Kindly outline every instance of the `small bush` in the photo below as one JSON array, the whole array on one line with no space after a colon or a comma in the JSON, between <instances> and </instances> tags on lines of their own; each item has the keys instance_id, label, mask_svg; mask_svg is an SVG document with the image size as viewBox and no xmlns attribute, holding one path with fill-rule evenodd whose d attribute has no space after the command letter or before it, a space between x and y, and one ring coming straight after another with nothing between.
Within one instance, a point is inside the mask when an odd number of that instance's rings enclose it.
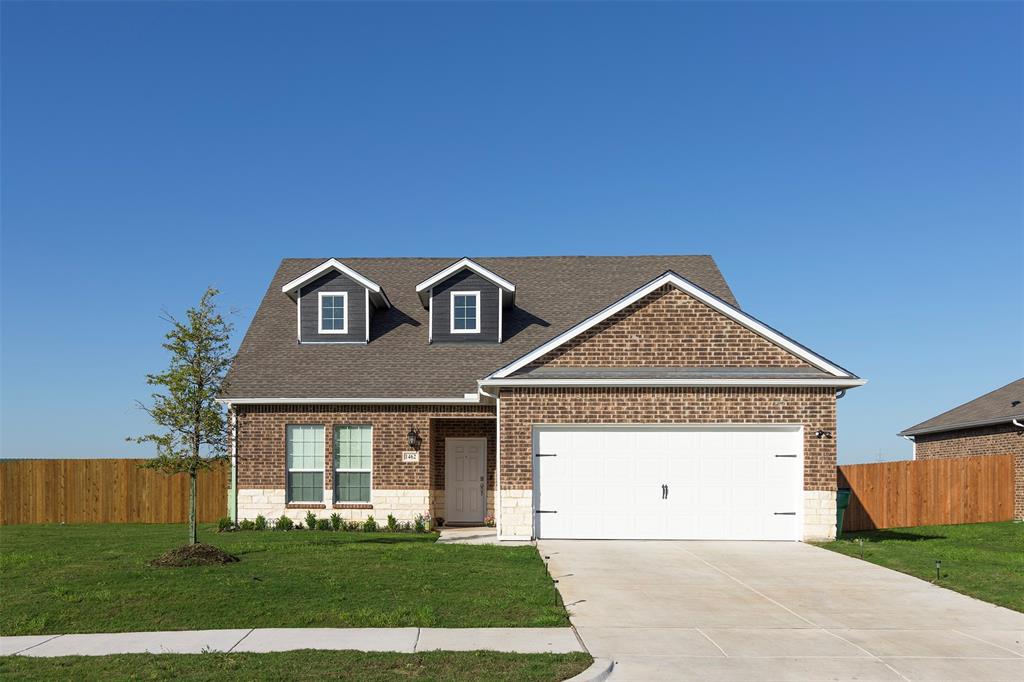
<instances>
[{"instance_id":1,"label":"small bush","mask_svg":"<svg viewBox=\"0 0 1024 682\"><path fill-rule=\"evenodd\" d=\"M426 532L427 528L427 521L423 515L418 514L415 518L413 526L415 532L420 533Z\"/></svg>"},{"instance_id":2,"label":"small bush","mask_svg":"<svg viewBox=\"0 0 1024 682\"><path fill-rule=\"evenodd\" d=\"M236 530L236 526L229 517L223 517L218 520L218 532L230 532Z\"/></svg>"},{"instance_id":3,"label":"small bush","mask_svg":"<svg viewBox=\"0 0 1024 682\"><path fill-rule=\"evenodd\" d=\"M359 522L355 521L350 521L345 523L345 530L349 531L354 532L361 530L362 526Z\"/></svg>"},{"instance_id":4,"label":"small bush","mask_svg":"<svg viewBox=\"0 0 1024 682\"><path fill-rule=\"evenodd\" d=\"M255 530L256 526L254 521L247 519L243 519L239 524L239 529L243 531L250 531Z\"/></svg>"},{"instance_id":5,"label":"small bush","mask_svg":"<svg viewBox=\"0 0 1024 682\"><path fill-rule=\"evenodd\" d=\"M338 531L342 529L342 520L339 514L335 512L331 515L330 519L330 523L331 527L334 531Z\"/></svg>"},{"instance_id":6,"label":"small bush","mask_svg":"<svg viewBox=\"0 0 1024 682\"><path fill-rule=\"evenodd\" d=\"M255 530L263 531L267 529L268 525L267 520L263 515L258 515L254 522Z\"/></svg>"},{"instance_id":7,"label":"small bush","mask_svg":"<svg viewBox=\"0 0 1024 682\"><path fill-rule=\"evenodd\" d=\"M388 514L387 521L387 530L390 532L396 532L398 529L398 523L396 518L392 514Z\"/></svg>"},{"instance_id":8,"label":"small bush","mask_svg":"<svg viewBox=\"0 0 1024 682\"><path fill-rule=\"evenodd\" d=\"M296 522L294 525L294 529L299 530L305 529L304 528L304 526L302 522Z\"/></svg>"},{"instance_id":9,"label":"small bush","mask_svg":"<svg viewBox=\"0 0 1024 682\"><path fill-rule=\"evenodd\" d=\"M369 515L362 525L363 532L376 532L378 529L378 525L373 516Z\"/></svg>"},{"instance_id":10,"label":"small bush","mask_svg":"<svg viewBox=\"0 0 1024 682\"><path fill-rule=\"evenodd\" d=\"M496 524L494 515L487 515L484 519L485 526L490 527L495 527Z\"/></svg>"},{"instance_id":11,"label":"small bush","mask_svg":"<svg viewBox=\"0 0 1024 682\"><path fill-rule=\"evenodd\" d=\"M315 530L317 522L317 517L312 511L308 511L305 517L306 527L311 530Z\"/></svg>"},{"instance_id":12,"label":"small bush","mask_svg":"<svg viewBox=\"0 0 1024 682\"><path fill-rule=\"evenodd\" d=\"M276 522L276 526L275 526L277 530L290 530L294 527L294 523L287 515L282 515Z\"/></svg>"},{"instance_id":13,"label":"small bush","mask_svg":"<svg viewBox=\"0 0 1024 682\"><path fill-rule=\"evenodd\" d=\"M321 518L316 521L316 529L322 531L331 531L332 529L331 521L325 518Z\"/></svg>"}]
</instances>

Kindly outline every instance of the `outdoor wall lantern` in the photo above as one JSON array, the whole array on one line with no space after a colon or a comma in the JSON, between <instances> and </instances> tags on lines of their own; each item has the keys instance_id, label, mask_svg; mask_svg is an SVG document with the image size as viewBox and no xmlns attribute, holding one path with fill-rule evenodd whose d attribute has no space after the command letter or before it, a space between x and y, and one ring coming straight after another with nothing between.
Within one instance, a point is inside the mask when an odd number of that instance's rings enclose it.
<instances>
[{"instance_id":1,"label":"outdoor wall lantern","mask_svg":"<svg viewBox=\"0 0 1024 682\"><path fill-rule=\"evenodd\" d=\"M418 433L414 428L410 427L410 429L407 435L407 441L410 448L414 450L418 450L421 443L421 439Z\"/></svg>"},{"instance_id":2,"label":"outdoor wall lantern","mask_svg":"<svg viewBox=\"0 0 1024 682\"><path fill-rule=\"evenodd\" d=\"M816 438L821 439L829 439L833 438L833 432L820 429L815 432Z\"/></svg>"}]
</instances>

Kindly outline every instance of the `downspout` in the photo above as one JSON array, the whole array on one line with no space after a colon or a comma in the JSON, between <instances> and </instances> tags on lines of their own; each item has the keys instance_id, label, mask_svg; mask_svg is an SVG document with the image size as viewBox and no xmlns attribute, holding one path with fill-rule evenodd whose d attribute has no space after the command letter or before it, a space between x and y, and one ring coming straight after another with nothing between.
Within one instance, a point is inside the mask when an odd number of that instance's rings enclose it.
<instances>
[{"instance_id":1,"label":"downspout","mask_svg":"<svg viewBox=\"0 0 1024 682\"><path fill-rule=\"evenodd\" d=\"M1016 418L1012 420L1012 424L1018 427L1019 428L1024 429L1024 423L1023 423Z\"/></svg>"},{"instance_id":2,"label":"downspout","mask_svg":"<svg viewBox=\"0 0 1024 682\"><path fill-rule=\"evenodd\" d=\"M481 387L477 388L481 394L495 400L496 410L496 432L495 436L496 442L495 491L494 499L495 511L495 525L499 541L502 535L501 514L501 445L500 430L501 426L500 417L500 399L498 395L490 394Z\"/></svg>"},{"instance_id":3,"label":"downspout","mask_svg":"<svg viewBox=\"0 0 1024 682\"><path fill-rule=\"evenodd\" d=\"M912 455L913 460L916 460L916 442L913 436L902 435L899 437L903 438L912 443L913 450Z\"/></svg>"},{"instance_id":4,"label":"downspout","mask_svg":"<svg viewBox=\"0 0 1024 682\"><path fill-rule=\"evenodd\" d=\"M237 516L237 419L235 410L231 403L228 403L231 456L231 473L228 500L228 509L229 515L233 523L237 524L238 520Z\"/></svg>"}]
</instances>

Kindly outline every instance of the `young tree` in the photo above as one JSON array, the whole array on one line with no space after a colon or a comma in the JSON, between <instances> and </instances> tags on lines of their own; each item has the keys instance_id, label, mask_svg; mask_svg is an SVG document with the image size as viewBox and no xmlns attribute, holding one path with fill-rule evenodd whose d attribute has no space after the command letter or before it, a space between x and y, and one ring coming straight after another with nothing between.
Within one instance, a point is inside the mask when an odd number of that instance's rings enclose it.
<instances>
[{"instance_id":1,"label":"young tree","mask_svg":"<svg viewBox=\"0 0 1024 682\"><path fill-rule=\"evenodd\" d=\"M208 287L197 307L187 310L185 321L179 320L167 313L162 316L172 327L162 345L171 355L169 368L161 373L147 375L147 384L161 387L164 391L152 394L153 406L139 404L164 431L127 439L138 443L153 442L158 454L141 466L158 470L168 475L188 472L190 479L189 519L189 544L197 544L196 519L196 482L198 470L211 468L214 463L227 458L227 433L224 411L216 399L224 385L226 373L231 361L228 344L232 325L224 320L214 302L218 290Z\"/></svg>"}]
</instances>

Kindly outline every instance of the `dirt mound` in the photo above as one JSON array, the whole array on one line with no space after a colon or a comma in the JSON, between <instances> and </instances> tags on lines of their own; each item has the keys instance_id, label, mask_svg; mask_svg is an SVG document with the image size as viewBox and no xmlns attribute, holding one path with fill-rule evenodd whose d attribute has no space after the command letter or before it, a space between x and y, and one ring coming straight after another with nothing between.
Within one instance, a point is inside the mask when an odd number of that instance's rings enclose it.
<instances>
[{"instance_id":1,"label":"dirt mound","mask_svg":"<svg viewBox=\"0 0 1024 682\"><path fill-rule=\"evenodd\" d=\"M169 551L149 563L152 567L181 567L225 564L239 561L239 558L209 544L199 543L183 546Z\"/></svg>"}]
</instances>

